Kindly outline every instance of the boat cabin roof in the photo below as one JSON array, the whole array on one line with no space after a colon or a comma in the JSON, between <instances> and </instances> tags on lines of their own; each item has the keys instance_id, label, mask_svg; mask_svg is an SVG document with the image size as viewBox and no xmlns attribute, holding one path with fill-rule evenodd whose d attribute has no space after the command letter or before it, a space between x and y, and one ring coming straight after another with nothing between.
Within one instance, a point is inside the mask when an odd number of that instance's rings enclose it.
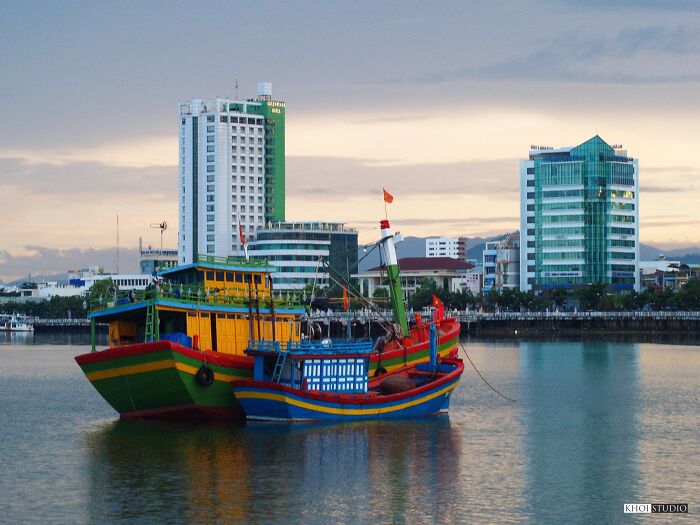
<instances>
[{"instance_id":1,"label":"boat cabin roof","mask_svg":"<svg viewBox=\"0 0 700 525\"><path fill-rule=\"evenodd\" d=\"M197 262L166 269L159 272L159 276L171 278L182 273L195 271L200 269L205 270L231 271L251 273L271 273L276 270L275 267L269 266L266 260L248 260L238 257L218 257L199 255Z\"/></svg>"},{"instance_id":2,"label":"boat cabin roof","mask_svg":"<svg viewBox=\"0 0 700 525\"><path fill-rule=\"evenodd\" d=\"M353 357L370 357L373 352L373 344L371 340L326 340L309 340L281 342L266 340L253 340L249 341L246 353L253 356L277 355L281 352L288 352L289 358L294 359Z\"/></svg>"}]
</instances>

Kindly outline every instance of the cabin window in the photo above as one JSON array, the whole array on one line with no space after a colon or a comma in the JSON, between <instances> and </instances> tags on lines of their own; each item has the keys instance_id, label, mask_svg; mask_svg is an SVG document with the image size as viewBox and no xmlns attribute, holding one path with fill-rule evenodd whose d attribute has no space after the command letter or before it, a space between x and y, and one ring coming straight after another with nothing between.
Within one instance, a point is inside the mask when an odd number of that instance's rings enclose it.
<instances>
[{"instance_id":1,"label":"cabin window","mask_svg":"<svg viewBox=\"0 0 700 525\"><path fill-rule=\"evenodd\" d=\"M188 316L190 317L194 317L196 316L196 312L188 312Z\"/></svg>"},{"instance_id":2,"label":"cabin window","mask_svg":"<svg viewBox=\"0 0 700 525\"><path fill-rule=\"evenodd\" d=\"M216 281L220 281L223 282L224 280L224 272L222 271L217 271L216 274Z\"/></svg>"},{"instance_id":3,"label":"cabin window","mask_svg":"<svg viewBox=\"0 0 700 525\"><path fill-rule=\"evenodd\" d=\"M201 318L209 318L209 313L202 313L200 314Z\"/></svg>"},{"instance_id":4,"label":"cabin window","mask_svg":"<svg viewBox=\"0 0 700 525\"><path fill-rule=\"evenodd\" d=\"M252 278L251 274L246 274L245 273L244 278L245 283L246 283L250 284L252 281L251 276Z\"/></svg>"},{"instance_id":5,"label":"cabin window","mask_svg":"<svg viewBox=\"0 0 700 525\"><path fill-rule=\"evenodd\" d=\"M257 284L261 284L262 282L261 275L256 274L256 275L252 276L254 277L254 283Z\"/></svg>"},{"instance_id":6,"label":"cabin window","mask_svg":"<svg viewBox=\"0 0 700 525\"><path fill-rule=\"evenodd\" d=\"M233 277L233 273L231 272L226 272L226 282L233 282L234 278Z\"/></svg>"},{"instance_id":7,"label":"cabin window","mask_svg":"<svg viewBox=\"0 0 700 525\"><path fill-rule=\"evenodd\" d=\"M209 280L214 280L214 272L212 271L207 271L206 274L206 279Z\"/></svg>"},{"instance_id":8,"label":"cabin window","mask_svg":"<svg viewBox=\"0 0 700 525\"><path fill-rule=\"evenodd\" d=\"M230 319L235 319L235 314L227 314L227 318Z\"/></svg>"},{"instance_id":9,"label":"cabin window","mask_svg":"<svg viewBox=\"0 0 700 525\"><path fill-rule=\"evenodd\" d=\"M235 281L238 283L242 283L243 281L243 275L240 273L236 273L235 276Z\"/></svg>"},{"instance_id":10,"label":"cabin window","mask_svg":"<svg viewBox=\"0 0 700 525\"><path fill-rule=\"evenodd\" d=\"M224 314L217 314L217 318L223 319L227 316Z\"/></svg>"}]
</instances>

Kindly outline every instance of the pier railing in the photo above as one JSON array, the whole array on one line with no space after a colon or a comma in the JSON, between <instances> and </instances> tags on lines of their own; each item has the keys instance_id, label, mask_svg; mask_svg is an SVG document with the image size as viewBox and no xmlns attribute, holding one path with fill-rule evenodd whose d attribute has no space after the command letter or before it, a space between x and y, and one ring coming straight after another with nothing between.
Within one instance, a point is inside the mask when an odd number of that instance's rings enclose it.
<instances>
[{"instance_id":1,"label":"pier railing","mask_svg":"<svg viewBox=\"0 0 700 525\"><path fill-rule=\"evenodd\" d=\"M614 312L591 311L565 312L552 311L548 312L489 312L445 310L445 317L455 317L460 322L492 321L569 320L608 319L656 319L679 320L700 320L700 311L636 311ZM365 322L378 321L384 318L391 320L392 314L391 310L378 311L361 310L348 312L326 311L315 310L305 316L305 320L312 321L354 321ZM424 320L432 319L433 311L428 309L418 311ZM408 311L409 319L413 319L415 311Z\"/></svg>"}]
</instances>

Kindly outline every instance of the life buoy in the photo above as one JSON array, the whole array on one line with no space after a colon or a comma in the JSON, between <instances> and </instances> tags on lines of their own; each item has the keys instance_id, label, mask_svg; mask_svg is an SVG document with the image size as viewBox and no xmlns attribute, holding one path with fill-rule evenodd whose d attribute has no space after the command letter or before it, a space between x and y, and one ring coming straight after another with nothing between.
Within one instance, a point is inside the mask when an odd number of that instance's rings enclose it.
<instances>
[{"instance_id":1,"label":"life buoy","mask_svg":"<svg viewBox=\"0 0 700 525\"><path fill-rule=\"evenodd\" d=\"M196 379L199 384L204 387L207 387L212 385L214 381L214 371L208 366L204 363L199 369L196 374Z\"/></svg>"}]
</instances>

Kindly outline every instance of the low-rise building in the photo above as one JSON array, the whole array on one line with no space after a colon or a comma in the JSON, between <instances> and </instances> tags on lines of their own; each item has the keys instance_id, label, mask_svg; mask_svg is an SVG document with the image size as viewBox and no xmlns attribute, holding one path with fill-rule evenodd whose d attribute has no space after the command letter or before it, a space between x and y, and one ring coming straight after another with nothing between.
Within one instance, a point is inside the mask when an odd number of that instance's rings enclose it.
<instances>
[{"instance_id":1,"label":"low-rise building","mask_svg":"<svg viewBox=\"0 0 700 525\"><path fill-rule=\"evenodd\" d=\"M151 249L150 247L147 249L140 249L140 273L145 274L155 275L160 271L175 267L178 263L178 250L174 249Z\"/></svg>"},{"instance_id":2,"label":"low-rise building","mask_svg":"<svg viewBox=\"0 0 700 525\"><path fill-rule=\"evenodd\" d=\"M436 284L440 288L455 292L463 290L462 279L469 271L473 269L473 265L467 263L451 257L409 257L398 260L401 278L401 284L406 298L410 298L424 279L432 279ZM379 266L364 272L353 275L359 281L360 291L364 297L373 297L377 289L382 288L388 290L387 273L383 267Z\"/></svg>"},{"instance_id":3,"label":"low-rise building","mask_svg":"<svg viewBox=\"0 0 700 525\"><path fill-rule=\"evenodd\" d=\"M507 235L502 239L485 243L483 254L483 293L487 293L493 289L499 291L505 288L518 288L520 285L520 245L519 232L514 232Z\"/></svg>"},{"instance_id":4,"label":"low-rise building","mask_svg":"<svg viewBox=\"0 0 700 525\"><path fill-rule=\"evenodd\" d=\"M270 265L276 268L271 277L275 290L300 290L310 283L315 282L317 286L330 286L332 282L327 269L321 260L323 258L343 280L349 280L352 274L357 268L358 231L340 222L306 221L304 222L278 222L269 224L263 229L258 231L254 240L249 243L249 253L251 258L267 259Z\"/></svg>"}]
</instances>

